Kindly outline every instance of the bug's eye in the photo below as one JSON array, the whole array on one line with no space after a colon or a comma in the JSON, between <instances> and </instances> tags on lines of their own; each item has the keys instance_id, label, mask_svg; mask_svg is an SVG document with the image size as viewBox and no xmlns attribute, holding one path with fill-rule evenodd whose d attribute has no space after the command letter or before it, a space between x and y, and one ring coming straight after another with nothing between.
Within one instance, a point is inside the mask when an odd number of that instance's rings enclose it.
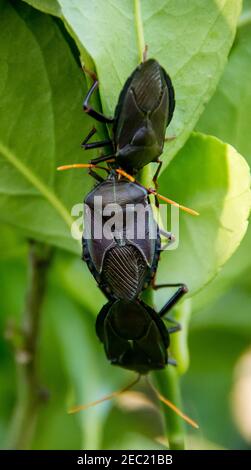
<instances>
[{"instance_id":1,"label":"bug's eye","mask_svg":"<svg viewBox=\"0 0 251 470\"><path fill-rule=\"evenodd\" d=\"M152 145L155 141L155 137L153 131L146 127L141 127L135 134L132 140L131 144L137 146L148 146Z\"/></svg>"}]
</instances>

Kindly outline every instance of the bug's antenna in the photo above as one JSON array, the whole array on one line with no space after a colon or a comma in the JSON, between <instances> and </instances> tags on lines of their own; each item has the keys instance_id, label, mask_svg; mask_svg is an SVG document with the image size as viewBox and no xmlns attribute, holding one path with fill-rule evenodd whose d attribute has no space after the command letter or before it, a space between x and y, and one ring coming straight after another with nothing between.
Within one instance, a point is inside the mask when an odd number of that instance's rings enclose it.
<instances>
[{"instance_id":1,"label":"bug's antenna","mask_svg":"<svg viewBox=\"0 0 251 470\"><path fill-rule=\"evenodd\" d=\"M182 205L166 197L161 195L155 190L151 188L147 188L140 183L132 176L125 172L124 170L120 169L116 169L116 172L121 175L128 179L130 181L138 184L147 190L149 194L152 194L156 196L160 199L166 202L179 208L179 209L189 213L192 215L198 216L199 214L198 212L192 209Z\"/></svg>"},{"instance_id":2,"label":"bug's antenna","mask_svg":"<svg viewBox=\"0 0 251 470\"><path fill-rule=\"evenodd\" d=\"M73 414L83 410L85 410L91 407L93 407L99 404L112 399L122 394L130 389L140 381L141 375L139 374L135 380L125 387L108 395L107 395L100 399L93 402L91 402L85 405L76 406L68 410L68 414Z\"/></svg>"},{"instance_id":3,"label":"bug's antenna","mask_svg":"<svg viewBox=\"0 0 251 470\"><path fill-rule=\"evenodd\" d=\"M185 414L170 401L161 394L157 389L150 381L148 377L146 375L146 380L148 384L154 392L158 399L170 408L185 421L189 424L196 429L199 429L199 425L193 420L188 416Z\"/></svg>"},{"instance_id":4,"label":"bug's antenna","mask_svg":"<svg viewBox=\"0 0 251 470\"><path fill-rule=\"evenodd\" d=\"M64 165L57 167L58 172L59 171L63 171L66 170L80 168L95 169L101 169L106 171L109 172L109 169L105 167L99 166L95 164L87 163L89 164L75 163L77 164Z\"/></svg>"}]
</instances>

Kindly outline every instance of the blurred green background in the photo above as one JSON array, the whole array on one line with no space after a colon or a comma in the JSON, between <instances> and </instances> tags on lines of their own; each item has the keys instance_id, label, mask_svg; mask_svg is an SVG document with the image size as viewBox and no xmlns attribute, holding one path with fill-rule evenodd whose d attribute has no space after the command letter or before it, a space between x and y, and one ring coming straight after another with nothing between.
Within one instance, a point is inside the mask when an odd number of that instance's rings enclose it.
<instances>
[{"instance_id":1,"label":"blurred green background","mask_svg":"<svg viewBox=\"0 0 251 470\"><path fill-rule=\"evenodd\" d=\"M30 446L34 449L149 449L165 447L164 427L159 405L143 383L114 401L70 417L65 411L74 403L86 403L126 385L133 377L130 373L110 366L95 335L94 321L105 300L80 257L80 247L71 239L62 222L56 219L43 201L37 212L38 196L22 181L18 181L8 162L2 160L0 254L0 318L1 326L0 349L1 364L0 387L0 439L2 449L15 444L18 426L17 397L22 397L19 387L20 351L20 332L27 288L28 237L53 245L53 254L42 311L38 346L39 378L48 393L48 399L40 407ZM81 201L92 184L91 178L80 172L60 176L56 184L53 177L57 164L84 160L79 145L90 125L82 114L81 102L87 86L80 68L77 45L84 57L80 33L75 30L80 43L73 39L71 17L73 10L69 9L67 23L47 13L56 14L59 6L67 8L67 2L29 2L48 14L38 12L21 1L6 2L1 0L0 7L2 26L0 36L2 64L6 59L5 53L11 58L0 79L2 98L1 134L3 143L14 139L14 149L24 156L24 163L30 162L44 180L48 179L68 208ZM251 231L249 227L241 245L210 284L206 285L236 248L245 232L245 214L232 220L236 239L228 254L222 254L222 260L218 262L219 255L214 253L214 267L196 268L196 276L191 275L193 296L190 300L192 313L188 337L190 366L181 379L183 407L201 425L198 431L187 430L187 449L251 449ZM188 156L189 150L202 144L196 133L184 151L182 146L192 129L211 135L231 144L251 163L251 1L245 1L238 21L237 30L223 74L217 70L217 80L201 103L212 96L201 115L203 104L190 126L190 117L178 117L186 100L185 91L178 94L177 117L172 130L178 137L173 153L180 151L160 178L161 192L177 199L183 195L184 184L176 189L174 184L176 172L185 178L189 175L189 157L194 178L182 201L205 212L211 204L222 202L219 195L215 195L205 187L205 203L199 193L204 191L196 182L201 176L200 170L195 174L196 153ZM170 265L172 280L181 280L183 259L186 270L194 271L190 256L179 259L177 254L166 252L160 267L161 276ZM206 235L192 221L190 226L206 259L211 255L199 240ZM108 107L108 88L100 90L103 106ZM151 40L153 55L158 56L158 44ZM121 76L128 75L125 60L121 67ZM97 67L99 58L94 45L92 52ZM233 33L224 53L226 57L233 40ZM177 7L186 14L185 3L181 1ZM120 2L121 9L130 8L130 2ZM177 89L184 78L177 74ZM25 79L29 81L26 94L23 87ZM21 25L22 20L27 26L27 36ZM91 5L89 1L90 15L96 15ZM218 178L208 166L212 174L210 181ZM54 108L49 112L47 107L52 101ZM43 94L48 81L52 86ZM186 156L186 166L182 171L182 162ZM22 104L16 97L25 95ZM156 300L159 305L164 300L162 296ZM149 1L148 8L158 8ZM28 66L28 76L21 76ZM20 59L19 45L25 61ZM193 92L187 85L187 96ZM49 65L43 70L44 59ZM168 70L172 69L172 56ZM4 82L7 75L9 86ZM213 238L212 247L217 245ZM146 20L146 34L149 26Z\"/></svg>"}]
</instances>

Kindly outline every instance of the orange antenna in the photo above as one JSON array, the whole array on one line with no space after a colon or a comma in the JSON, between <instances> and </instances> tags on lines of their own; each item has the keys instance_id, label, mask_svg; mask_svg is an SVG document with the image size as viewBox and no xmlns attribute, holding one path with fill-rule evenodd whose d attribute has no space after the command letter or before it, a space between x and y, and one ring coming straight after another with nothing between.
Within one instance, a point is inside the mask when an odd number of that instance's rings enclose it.
<instances>
[{"instance_id":1,"label":"orange antenna","mask_svg":"<svg viewBox=\"0 0 251 470\"><path fill-rule=\"evenodd\" d=\"M73 414L87 409L95 406L99 404L117 397L130 389L139 382L141 375L140 377L140 373L135 380L125 387L108 395L107 395L100 399L93 402L91 402L85 405L76 406L68 410L68 414Z\"/></svg>"},{"instance_id":2,"label":"orange antenna","mask_svg":"<svg viewBox=\"0 0 251 470\"><path fill-rule=\"evenodd\" d=\"M177 207L182 210L191 214L192 215L198 216L199 214L198 212L192 209L182 205L166 197L159 194L156 190L149 188L147 188L140 183L132 176L127 173L123 170L119 169L116 169L116 172L121 175L127 178L129 181L134 182L145 188L148 192L150 194L156 195L158 198L168 203Z\"/></svg>"},{"instance_id":3,"label":"orange antenna","mask_svg":"<svg viewBox=\"0 0 251 470\"><path fill-rule=\"evenodd\" d=\"M158 399L170 408L185 421L193 427L193 428L198 429L199 429L199 425L193 420L188 416L185 414L170 401L161 394L151 382L150 382L148 377L146 375L146 380L149 385L156 395Z\"/></svg>"},{"instance_id":4,"label":"orange antenna","mask_svg":"<svg viewBox=\"0 0 251 470\"><path fill-rule=\"evenodd\" d=\"M59 171L62 171L71 169L82 168L86 168L90 169L91 168L95 168L104 170L108 172L109 171L108 168L89 163L88 164L76 163L77 164L64 165L57 167L58 172Z\"/></svg>"}]
</instances>

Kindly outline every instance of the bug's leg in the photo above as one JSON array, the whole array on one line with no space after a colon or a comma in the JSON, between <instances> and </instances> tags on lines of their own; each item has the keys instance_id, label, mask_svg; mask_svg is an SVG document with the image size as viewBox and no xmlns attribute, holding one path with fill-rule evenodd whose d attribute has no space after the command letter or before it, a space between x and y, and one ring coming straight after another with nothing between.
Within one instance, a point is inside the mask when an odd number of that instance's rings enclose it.
<instances>
[{"instance_id":1,"label":"bug's leg","mask_svg":"<svg viewBox=\"0 0 251 470\"><path fill-rule=\"evenodd\" d=\"M93 127L83 141L82 140L81 146L84 146L91 138L97 131L98 130L94 127Z\"/></svg>"},{"instance_id":2,"label":"bug's leg","mask_svg":"<svg viewBox=\"0 0 251 470\"><path fill-rule=\"evenodd\" d=\"M161 235L167 239L168 241L161 246L160 251L164 251L166 248L166 247L175 242L176 238L175 239L175 235L170 232L166 231L163 229L159 228L160 235Z\"/></svg>"},{"instance_id":3,"label":"bug's leg","mask_svg":"<svg viewBox=\"0 0 251 470\"><path fill-rule=\"evenodd\" d=\"M152 287L156 290L160 288L173 287L179 287L176 291L172 296L166 303L162 308L159 313L160 317L164 316L168 311L172 309L177 302L188 292L188 289L186 285L182 283L177 283L173 284L159 284ZM175 326L168 329L168 333L172 333L180 330L181 328L180 324L177 322L171 317L167 317L167 320L175 324Z\"/></svg>"},{"instance_id":4,"label":"bug's leg","mask_svg":"<svg viewBox=\"0 0 251 470\"><path fill-rule=\"evenodd\" d=\"M97 131L95 127L93 127L81 144L81 147L85 149L86 150L98 148L103 147L107 145L111 145L112 144L112 140L111 139L107 139L102 141L98 141L90 143L88 143L90 139Z\"/></svg>"},{"instance_id":5,"label":"bug's leg","mask_svg":"<svg viewBox=\"0 0 251 470\"><path fill-rule=\"evenodd\" d=\"M98 87L99 83L96 79L87 94L85 98L83 103L83 107L84 111L99 122L106 123L113 123L115 119L107 117L101 113L93 109L89 104L91 97L94 92Z\"/></svg>"},{"instance_id":6,"label":"bug's leg","mask_svg":"<svg viewBox=\"0 0 251 470\"><path fill-rule=\"evenodd\" d=\"M170 357L168 357L168 361L167 361L169 365L177 366L177 364L176 360Z\"/></svg>"},{"instance_id":7,"label":"bug's leg","mask_svg":"<svg viewBox=\"0 0 251 470\"><path fill-rule=\"evenodd\" d=\"M103 182L105 179L98 174L92 169L89 169L88 174L98 181L99 182Z\"/></svg>"},{"instance_id":8,"label":"bug's leg","mask_svg":"<svg viewBox=\"0 0 251 470\"><path fill-rule=\"evenodd\" d=\"M106 146L106 145L110 145L112 144L112 140L110 139L105 139L107 140L100 141L89 143L83 144L82 142L81 147L84 148L86 150L94 149Z\"/></svg>"},{"instance_id":9,"label":"bug's leg","mask_svg":"<svg viewBox=\"0 0 251 470\"><path fill-rule=\"evenodd\" d=\"M90 160L91 164L97 164L99 163L109 161L107 160L115 161L114 156L114 154L110 154L108 155L101 155L101 156L94 159Z\"/></svg>"},{"instance_id":10,"label":"bug's leg","mask_svg":"<svg viewBox=\"0 0 251 470\"><path fill-rule=\"evenodd\" d=\"M175 333L179 331L181 331L181 326L177 321L177 325L172 327L167 328L169 334ZM171 321L169 318L166 320Z\"/></svg>"},{"instance_id":11,"label":"bug's leg","mask_svg":"<svg viewBox=\"0 0 251 470\"><path fill-rule=\"evenodd\" d=\"M164 236L164 237L168 239L169 243L173 243L175 240L175 235L170 232L165 230L161 228L159 228L160 234Z\"/></svg>"},{"instance_id":12,"label":"bug's leg","mask_svg":"<svg viewBox=\"0 0 251 470\"><path fill-rule=\"evenodd\" d=\"M157 192L158 187L157 178L158 180L159 173L161 169L162 165L163 162L161 160L157 160L158 166L156 171L153 177L153 183L156 190Z\"/></svg>"}]
</instances>

